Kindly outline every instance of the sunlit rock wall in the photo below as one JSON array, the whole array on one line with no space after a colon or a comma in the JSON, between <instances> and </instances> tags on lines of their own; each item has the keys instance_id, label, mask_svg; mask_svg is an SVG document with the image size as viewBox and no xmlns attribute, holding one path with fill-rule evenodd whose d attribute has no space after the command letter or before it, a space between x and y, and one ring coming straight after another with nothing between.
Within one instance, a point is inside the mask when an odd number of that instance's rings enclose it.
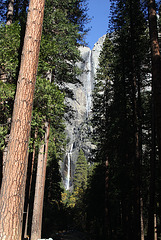
<instances>
[{"instance_id":1,"label":"sunlit rock wall","mask_svg":"<svg viewBox=\"0 0 161 240\"><path fill-rule=\"evenodd\" d=\"M67 143L67 149L64 161L61 165L61 169L64 185L67 190L72 188L73 175L74 177L75 164L77 160L78 154L80 149L84 149L83 150L87 159L90 157L91 151L94 147L90 141L91 125L90 127L89 123L92 113L92 93L94 86L94 79L96 72L97 67L98 69L98 63L99 55L103 45L105 39L105 35L99 39L92 50L90 48L81 46L79 49L80 50L83 61L78 63L79 68L82 70L82 74L79 77L81 84L77 83L78 84L68 84L69 89L73 90L73 99L67 98L66 100L70 106L72 112L73 109L75 111L73 112L74 118L70 118L70 121L66 121ZM69 111L67 118L69 119Z\"/></svg>"}]
</instances>

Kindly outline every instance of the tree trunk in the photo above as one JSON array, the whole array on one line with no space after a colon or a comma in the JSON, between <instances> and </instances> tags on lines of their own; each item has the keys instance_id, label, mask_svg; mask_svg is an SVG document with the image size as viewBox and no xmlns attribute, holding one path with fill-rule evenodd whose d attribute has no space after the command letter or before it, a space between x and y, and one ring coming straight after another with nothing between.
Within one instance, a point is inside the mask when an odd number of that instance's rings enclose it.
<instances>
[{"instance_id":1,"label":"tree trunk","mask_svg":"<svg viewBox=\"0 0 161 240\"><path fill-rule=\"evenodd\" d=\"M141 238L141 226L140 207L140 165L141 161L140 142L141 134L139 130L140 130L140 126L139 121L140 123L139 114L139 107L137 103L137 94L140 96L139 88L137 82L136 76L135 57L136 56L132 55L132 71L133 89L133 97L132 101L133 107L133 114L134 142L134 168L134 215L135 229L134 233L135 237L136 240L140 240ZM138 101L139 103L140 101L140 100Z\"/></svg>"},{"instance_id":2,"label":"tree trunk","mask_svg":"<svg viewBox=\"0 0 161 240\"><path fill-rule=\"evenodd\" d=\"M13 16L14 4L14 0L9 0L8 5L7 14L6 18L7 17L6 25L11 25L13 20Z\"/></svg>"},{"instance_id":3,"label":"tree trunk","mask_svg":"<svg viewBox=\"0 0 161 240\"><path fill-rule=\"evenodd\" d=\"M40 221L41 197L40 195L43 190L42 187L43 170L44 164L44 143L40 146L38 158L37 171L36 181L35 194L34 200L33 215L32 222L31 239L33 240L42 238L41 237L41 223Z\"/></svg>"},{"instance_id":4,"label":"tree trunk","mask_svg":"<svg viewBox=\"0 0 161 240\"><path fill-rule=\"evenodd\" d=\"M141 103L140 95L140 85L137 73L136 62L135 58L136 60L134 45L134 41L136 32L134 24L133 3L134 2L130 1L130 25L131 45L131 76L132 86L132 101L133 121L133 127L134 133L133 133L134 161L134 219L135 225L134 236L133 236L135 240L140 240L141 238L141 228L140 207L140 165L141 161L140 142L141 135L140 128L140 121L139 114L140 110L138 109L142 106L138 106L138 103Z\"/></svg>"},{"instance_id":5,"label":"tree trunk","mask_svg":"<svg viewBox=\"0 0 161 240\"><path fill-rule=\"evenodd\" d=\"M38 159L37 171L36 184L34 202L33 214L32 225L31 236L31 240L40 239L41 237L42 220L43 206L44 193L45 183L46 172L47 158L48 151L49 135L50 126L49 123L46 123L45 125L46 129L45 138L45 145L43 144L41 145L39 154ZM45 149L45 153L44 155L44 151Z\"/></svg>"},{"instance_id":6,"label":"tree trunk","mask_svg":"<svg viewBox=\"0 0 161 240\"><path fill-rule=\"evenodd\" d=\"M144 240L144 226L143 213L143 200L141 197L140 201L140 205L141 219L141 240Z\"/></svg>"},{"instance_id":7,"label":"tree trunk","mask_svg":"<svg viewBox=\"0 0 161 240\"><path fill-rule=\"evenodd\" d=\"M4 152L0 151L0 190L1 188L2 181L3 173L3 153Z\"/></svg>"},{"instance_id":8,"label":"tree trunk","mask_svg":"<svg viewBox=\"0 0 161 240\"><path fill-rule=\"evenodd\" d=\"M109 164L108 157L105 163L105 168L106 166L105 173L105 220L104 224L105 232L105 240L108 240L110 236L110 228L109 213L109 198L108 194L109 190Z\"/></svg>"},{"instance_id":9,"label":"tree trunk","mask_svg":"<svg viewBox=\"0 0 161 240\"><path fill-rule=\"evenodd\" d=\"M35 140L33 146L33 151L31 160L29 159L31 158L29 158L27 180L26 181L25 199L24 208L23 224L22 235L22 239L23 237L26 238L27 236L28 219L29 217L29 206L31 193L31 189L32 183L33 173L35 158L36 149L35 142L37 138L38 132L36 128L35 133Z\"/></svg>"},{"instance_id":10,"label":"tree trunk","mask_svg":"<svg viewBox=\"0 0 161 240\"><path fill-rule=\"evenodd\" d=\"M155 204L155 181L156 175L155 177L156 159L156 141L155 124L155 111L154 107L153 94L152 96L152 132L152 147L150 159L150 184L149 193L150 197L149 202L148 221L148 228L147 239L150 240L154 240L154 222ZM153 90L153 85L152 88Z\"/></svg>"},{"instance_id":11,"label":"tree trunk","mask_svg":"<svg viewBox=\"0 0 161 240\"><path fill-rule=\"evenodd\" d=\"M154 214L154 240L157 240L157 221L156 214Z\"/></svg>"},{"instance_id":12,"label":"tree trunk","mask_svg":"<svg viewBox=\"0 0 161 240\"><path fill-rule=\"evenodd\" d=\"M29 140L31 123L32 108L38 62L40 43L42 28L44 8L45 0L30 0L28 15L26 32L25 37L20 70L17 86L16 96L15 98L13 114L10 137L8 147L7 159L5 169L5 175L3 176L1 192L0 199L1 204L0 207L0 240L20 240L22 232L22 222L24 202L25 188L27 169L28 144Z\"/></svg>"},{"instance_id":13,"label":"tree trunk","mask_svg":"<svg viewBox=\"0 0 161 240\"><path fill-rule=\"evenodd\" d=\"M149 0L149 29L151 44L152 67L152 78L153 84L154 98L154 102L156 117L156 129L158 145L159 153L160 167L161 169L161 111L160 107L161 99L161 57L159 49L158 35L157 26L157 18L156 13L155 0Z\"/></svg>"},{"instance_id":14,"label":"tree trunk","mask_svg":"<svg viewBox=\"0 0 161 240\"><path fill-rule=\"evenodd\" d=\"M21 12L18 17L18 19L20 22L21 29L20 34L20 44L18 56L18 65L16 70L16 74L17 78L15 80L17 81L18 75L20 68L22 53L24 42L25 33L26 27L27 8L28 4L28 0L23 0ZM15 82L16 85L18 83L16 82ZM17 7L19 7L18 5Z\"/></svg>"},{"instance_id":15,"label":"tree trunk","mask_svg":"<svg viewBox=\"0 0 161 240\"><path fill-rule=\"evenodd\" d=\"M136 98L135 100L134 118L135 140L135 152L134 169L134 182L135 180L134 186L135 190L134 191L134 207L135 231L134 233L136 234L135 237L136 240L140 240L141 238L141 224L140 207L140 155L139 142L140 138L137 124L138 118L137 120L137 115Z\"/></svg>"}]
</instances>

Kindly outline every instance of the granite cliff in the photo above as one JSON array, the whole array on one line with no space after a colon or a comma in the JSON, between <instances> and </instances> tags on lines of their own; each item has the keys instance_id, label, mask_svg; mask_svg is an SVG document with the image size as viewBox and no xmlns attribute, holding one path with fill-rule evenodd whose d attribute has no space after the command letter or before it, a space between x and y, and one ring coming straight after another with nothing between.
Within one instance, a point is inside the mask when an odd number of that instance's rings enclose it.
<instances>
[{"instance_id":1,"label":"granite cliff","mask_svg":"<svg viewBox=\"0 0 161 240\"><path fill-rule=\"evenodd\" d=\"M67 149L64 161L61 165L62 176L65 188L68 190L72 187L73 175L74 177L75 164L77 160L78 154L80 149L84 149L83 150L87 159L90 157L91 151L95 146L90 142L90 134L92 129L89 123L92 113L92 93L94 86L94 81L96 70L98 67L98 63L99 55L103 45L105 39L105 35L99 39L92 50L88 47L80 46L79 48L83 61L78 63L79 68L82 70L82 74L78 77L81 83L73 84L68 84L68 88L73 91L73 98L65 98L72 111L74 116L73 118L66 122L67 144Z\"/></svg>"}]
</instances>

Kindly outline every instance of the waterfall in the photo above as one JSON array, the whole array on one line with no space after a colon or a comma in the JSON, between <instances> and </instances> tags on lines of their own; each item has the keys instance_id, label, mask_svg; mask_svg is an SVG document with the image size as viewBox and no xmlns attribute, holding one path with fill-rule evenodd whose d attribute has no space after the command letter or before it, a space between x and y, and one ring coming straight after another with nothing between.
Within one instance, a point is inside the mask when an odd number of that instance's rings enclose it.
<instances>
[{"instance_id":1,"label":"waterfall","mask_svg":"<svg viewBox=\"0 0 161 240\"><path fill-rule=\"evenodd\" d=\"M72 152L73 148L73 144L72 142L70 150L67 154L67 177L66 186L66 190L69 190L70 186L70 176L71 166Z\"/></svg>"},{"instance_id":2,"label":"waterfall","mask_svg":"<svg viewBox=\"0 0 161 240\"><path fill-rule=\"evenodd\" d=\"M95 82L94 78L96 73L96 69L98 68L99 59L99 55L102 48L103 42L106 36L103 36L95 45L91 51L89 47L79 46L79 52L80 50L82 60L77 63L78 69L79 67L82 73L77 76L81 84L77 83L65 83L65 87L73 93L73 97L69 99L68 93L65 100L71 110L66 113L65 116L66 121L65 122L66 127L67 145L66 153L64 154L63 161L60 162L60 168L64 186L65 189L72 190L73 186L73 181L75 168L79 153L81 147L84 152L87 159L91 156L92 150L96 148L92 142L91 144L90 135L91 131L92 133L92 128L89 121L92 116L92 108L93 104L92 93Z\"/></svg>"},{"instance_id":3,"label":"waterfall","mask_svg":"<svg viewBox=\"0 0 161 240\"><path fill-rule=\"evenodd\" d=\"M67 166L67 183L66 190L69 190L70 182L70 153L68 153L67 156L67 161L68 159Z\"/></svg>"},{"instance_id":4,"label":"waterfall","mask_svg":"<svg viewBox=\"0 0 161 240\"><path fill-rule=\"evenodd\" d=\"M90 111L91 111L92 99L92 88L91 84L92 76L92 51L90 50L89 52L87 66L87 74L86 89L86 113L87 119L88 119Z\"/></svg>"}]
</instances>

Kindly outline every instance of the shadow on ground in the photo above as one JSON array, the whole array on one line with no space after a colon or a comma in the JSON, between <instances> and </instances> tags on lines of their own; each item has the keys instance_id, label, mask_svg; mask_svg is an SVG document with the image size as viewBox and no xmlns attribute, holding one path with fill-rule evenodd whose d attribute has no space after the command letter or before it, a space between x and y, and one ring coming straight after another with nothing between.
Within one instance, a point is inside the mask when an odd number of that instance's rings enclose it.
<instances>
[{"instance_id":1,"label":"shadow on ground","mask_svg":"<svg viewBox=\"0 0 161 240\"><path fill-rule=\"evenodd\" d=\"M83 233L79 231L74 231L70 230L72 231L65 231L67 232L63 231L65 232L60 232L54 235L53 238L55 240L88 240L90 239L88 235L85 233Z\"/></svg>"}]
</instances>

